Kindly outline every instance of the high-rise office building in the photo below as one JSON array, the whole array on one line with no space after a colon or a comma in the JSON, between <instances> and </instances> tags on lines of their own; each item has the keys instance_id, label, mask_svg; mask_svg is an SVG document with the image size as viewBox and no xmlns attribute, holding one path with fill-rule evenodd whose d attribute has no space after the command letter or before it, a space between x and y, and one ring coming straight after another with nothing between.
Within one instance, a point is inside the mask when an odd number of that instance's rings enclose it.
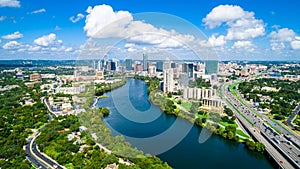
<instances>
[{"instance_id":1,"label":"high-rise office building","mask_svg":"<svg viewBox=\"0 0 300 169\"><path fill-rule=\"evenodd\" d=\"M174 88L174 78L173 69L166 69L163 74L164 78L163 91L166 92L173 92Z\"/></svg>"},{"instance_id":2,"label":"high-rise office building","mask_svg":"<svg viewBox=\"0 0 300 169\"><path fill-rule=\"evenodd\" d=\"M178 82L178 86L183 89L184 88L188 87L188 74L186 73L180 73L179 76Z\"/></svg>"},{"instance_id":3,"label":"high-rise office building","mask_svg":"<svg viewBox=\"0 0 300 169\"><path fill-rule=\"evenodd\" d=\"M128 71L132 70L132 63L133 63L132 59L126 59L125 62L126 70Z\"/></svg>"},{"instance_id":4,"label":"high-rise office building","mask_svg":"<svg viewBox=\"0 0 300 169\"><path fill-rule=\"evenodd\" d=\"M171 63L168 59L168 61L165 61L163 64L163 70L171 69Z\"/></svg>"},{"instance_id":5,"label":"high-rise office building","mask_svg":"<svg viewBox=\"0 0 300 169\"><path fill-rule=\"evenodd\" d=\"M156 68L157 72L162 72L163 70L163 61L157 61L156 64Z\"/></svg>"},{"instance_id":6,"label":"high-rise office building","mask_svg":"<svg viewBox=\"0 0 300 169\"><path fill-rule=\"evenodd\" d=\"M209 75L212 74L218 74L218 61L216 60L209 60L205 61L205 74Z\"/></svg>"},{"instance_id":7,"label":"high-rise office building","mask_svg":"<svg viewBox=\"0 0 300 169\"><path fill-rule=\"evenodd\" d=\"M111 70L114 71L115 71L117 66L117 62L111 61Z\"/></svg>"},{"instance_id":8,"label":"high-rise office building","mask_svg":"<svg viewBox=\"0 0 300 169\"><path fill-rule=\"evenodd\" d=\"M194 67L193 63L183 63L182 66L182 72L187 73L189 78L193 78Z\"/></svg>"},{"instance_id":9,"label":"high-rise office building","mask_svg":"<svg viewBox=\"0 0 300 169\"><path fill-rule=\"evenodd\" d=\"M102 68L102 63L100 59L98 62L98 70L99 72Z\"/></svg>"},{"instance_id":10,"label":"high-rise office building","mask_svg":"<svg viewBox=\"0 0 300 169\"><path fill-rule=\"evenodd\" d=\"M171 64L171 68L176 68L176 63L172 62Z\"/></svg>"},{"instance_id":11,"label":"high-rise office building","mask_svg":"<svg viewBox=\"0 0 300 169\"><path fill-rule=\"evenodd\" d=\"M147 53L144 52L143 55L143 70L146 71L147 71L148 67L147 69L148 64L147 66L148 59L148 57Z\"/></svg>"},{"instance_id":12,"label":"high-rise office building","mask_svg":"<svg viewBox=\"0 0 300 169\"><path fill-rule=\"evenodd\" d=\"M189 78L193 78L194 67L193 63L189 63L188 66L188 76Z\"/></svg>"}]
</instances>

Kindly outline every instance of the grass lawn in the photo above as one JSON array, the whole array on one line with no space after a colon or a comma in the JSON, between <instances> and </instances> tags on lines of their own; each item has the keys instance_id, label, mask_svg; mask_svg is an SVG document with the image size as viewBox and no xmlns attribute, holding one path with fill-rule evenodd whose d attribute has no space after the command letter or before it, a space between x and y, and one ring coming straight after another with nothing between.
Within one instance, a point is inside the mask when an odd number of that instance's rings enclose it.
<instances>
[{"instance_id":1,"label":"grass lawn","mask_svg":"<svg viewBox=\"0 0 300 169\"><path fill-rule=\"evenodd\" d=\"M220 121L219 124L220 124L226 127L226 126L231 125L235 125L233 126L237 127L237 124L233 123L235 124L231 124L227 122Z\"/></svg>"},{"instance_id":2,"label":"grass lawn","mask_svg":"<svg viewBox=\"0 0 300 169\"><path fill-rule=\"evenodd\" d=\"M233 95L237 95L237 90L234 88L240 83L242 82L237 82L235 83L229 86L231 87L229 88L231 92Z\"/></svg>"},{"instance_id":3,"label":"grass lawn","mask_svg":"<svg viewBox=\"0 0 300 169\"><path fill-rule=\"evenodd\" d=\"M203 118L209 118L205 115L196 114L196 117Z\"/></svg>"},{"instance_id":4,"label":"grass lawn","mask_svg":"<svg viewBox=\"0 0 300 169\"><path fill-rule=\"evenodd\" d=\"M236 130L236 134L237 134L243 137L249 138L249 136L245 134L242 130Z\"/></svg>"},{"instance_id":5,"label":"grass lawn","mask_svg":"<svg viewBox=\"0 0 300 169\"><path fill-rule=\"evenodd\" d=\"M181 104L182 108L183 107L188 111L189 111L192 105L192 103L188 102L184 102L184 100Z\"/></svg>"}]
</instances>

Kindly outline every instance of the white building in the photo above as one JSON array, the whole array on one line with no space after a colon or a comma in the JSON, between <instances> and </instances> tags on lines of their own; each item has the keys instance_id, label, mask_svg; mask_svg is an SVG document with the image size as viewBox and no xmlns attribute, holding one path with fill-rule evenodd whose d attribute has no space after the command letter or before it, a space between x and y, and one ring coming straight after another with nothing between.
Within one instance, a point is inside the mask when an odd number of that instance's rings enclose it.
<instances>
[{"instance_id":1,"label":"white building","mask_svg":"<svg viewBox=\"0 0 300 169\"><path fill-rule=\"evenodd\" d=\"M81 85L77 87L61 87L56 89L56 93L61 93L74 95L72 94L79 94L84 92L85 90L85 86L83 85Z\"/></svg>"},{"instance_id":2,"label":"white building","mask_svg":"<svg viewBox=\"0 0 300 169\"><path fill-rule=\"evenodd\" d=\"M174 88L174 76L173 69L167 69L163 71L164 80L163 91L166 92L173 92Z\"/></svg>"},{"instance_id":3,"label":"white building","mask_svg":"<svg viewBox=\"0 0 300 169\"><path fill-rule=\"evenodd\" d=\"M148 69L148 74L151 75L155 75L156 73L156 66L152 65L154 66L149 66Z\"/></svg>"},{"instance_id":4,"label":"white building","mask_svg":"<svg viewBox=\"0 0 300 169\"><path fill-rule=\"evenodd\" d=\"M196 100L204 99L208 99L213 97L216 96L216 89L211 88L207 89L203 88L184 88L183 93L183 98L186 99L198 99Z\"/></svg>"}]
</instances>

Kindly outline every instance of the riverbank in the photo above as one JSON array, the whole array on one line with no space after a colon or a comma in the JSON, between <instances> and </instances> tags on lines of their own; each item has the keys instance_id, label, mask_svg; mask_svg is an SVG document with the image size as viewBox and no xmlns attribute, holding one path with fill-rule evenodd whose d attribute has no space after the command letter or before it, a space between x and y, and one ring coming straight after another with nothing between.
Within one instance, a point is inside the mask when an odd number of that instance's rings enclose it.
<instances>
[{"instance_id":1,"label":"riverbank","mask_svg":"<svg viewBox=\"0 0 300 169\"><path fill-rule=\"evenodd\" d=\"M205 169L216 168L220 168L220 163L225 168L240 168L241 165L244 169L260 168L269 169L273 168L265 156L259 153L246 149L244 144L229 140L213 134L205 143L199 143L201 129L191 123L183 118L179 118L173 115L168 115L162 111L159 107L152 104L149 100L149 95L147 94L148 86L144 81L133 79L129 79L126 85L111 92L106 93L108 98L99 100L99 104L103 107L109 107L111 114L103 119L107 127L110 128L114 136L123 135L126 141L130 142L133 147L137 147L138 149L150 154L156 154L162 160L168 162L168 164L177 169L194 168L201 168ZM138 118L139 122L132 121L132 118ZM113 103L123 103L117 106ZM131 111L130 106L136 111Z\"/></svg>"},{"instance_id":2,"label":"riverbank","mask_svg":"<svg viewBox=\"0 0 300 169\"><path fill-rule=\"evenodd\" d=\"M194 113L190 112L175 102L173 96L169 97L159 90L158 89L158 85L157 79L153 79L146 77L139 77L135 76L136 79L147 81L146 83L149 87L147 91L149 95L149 101L153 104L159 106L162 111L167 114L176 116L186 120L193 124L194 124L202 129L204 127L214 134L219 135L226 139L236 141L241 143L245 143L246 147L251 150L256 151L260 153L264 153L266 147L262 143L253 141L250 137L241 130L238 130L237 124L235 122L230 124L226 123L220 123L223 116L218 113L213 113L213 112L203 115L198 116ZM230 117L226 116L228 120ZM235 117L231 117L232 118L236 119Z\"/></svg>"},{"instance_id":3,"label":"riverbank","mask_svg":"<svg viewBox=\"0 0 300 169\"><path fill-rule=\"evenodd\" d=\"M117 156L122 158L123 161L129 162L134 164L136 169L142 168L167 169L172 169L167 163L162 161L158 157L150 155L145 155L142 151L132 147L130 143L126 141L124 137L119 135L117 136L113 136L110 129L106 125L103 121L104 117L101 113L99 113L98 109L94 109L94 110L80 115L79 117L80 123L89 128L91 134L93 138L97 143L101 143L101 145ZM98 105L100 99L104 99L109 97L103 94L111 91L121 87L126 84L127 80L123 79L122 81L116 84L110 84L110 87L100 96L96 96L93 105L94 108ZM121 166L125 169L127 167Z\"/></svg>"}]
</instances>

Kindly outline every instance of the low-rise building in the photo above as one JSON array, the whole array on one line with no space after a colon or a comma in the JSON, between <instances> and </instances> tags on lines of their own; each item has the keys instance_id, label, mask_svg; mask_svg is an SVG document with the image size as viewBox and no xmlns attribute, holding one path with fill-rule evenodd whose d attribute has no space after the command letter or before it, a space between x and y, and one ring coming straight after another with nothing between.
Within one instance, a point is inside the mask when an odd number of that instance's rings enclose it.
<instances>
[{"instance_id":1,"label":"low-rise building","mask_svg":"<svg viewBox=\"0 0 300 169\"><path fill-rule=\"evenodd\" d=\"M42 80L42 76L41 75L37 73L32 73L34 74L30 74L30 81L41 81Z\"/></svg>"}]
</instances>

